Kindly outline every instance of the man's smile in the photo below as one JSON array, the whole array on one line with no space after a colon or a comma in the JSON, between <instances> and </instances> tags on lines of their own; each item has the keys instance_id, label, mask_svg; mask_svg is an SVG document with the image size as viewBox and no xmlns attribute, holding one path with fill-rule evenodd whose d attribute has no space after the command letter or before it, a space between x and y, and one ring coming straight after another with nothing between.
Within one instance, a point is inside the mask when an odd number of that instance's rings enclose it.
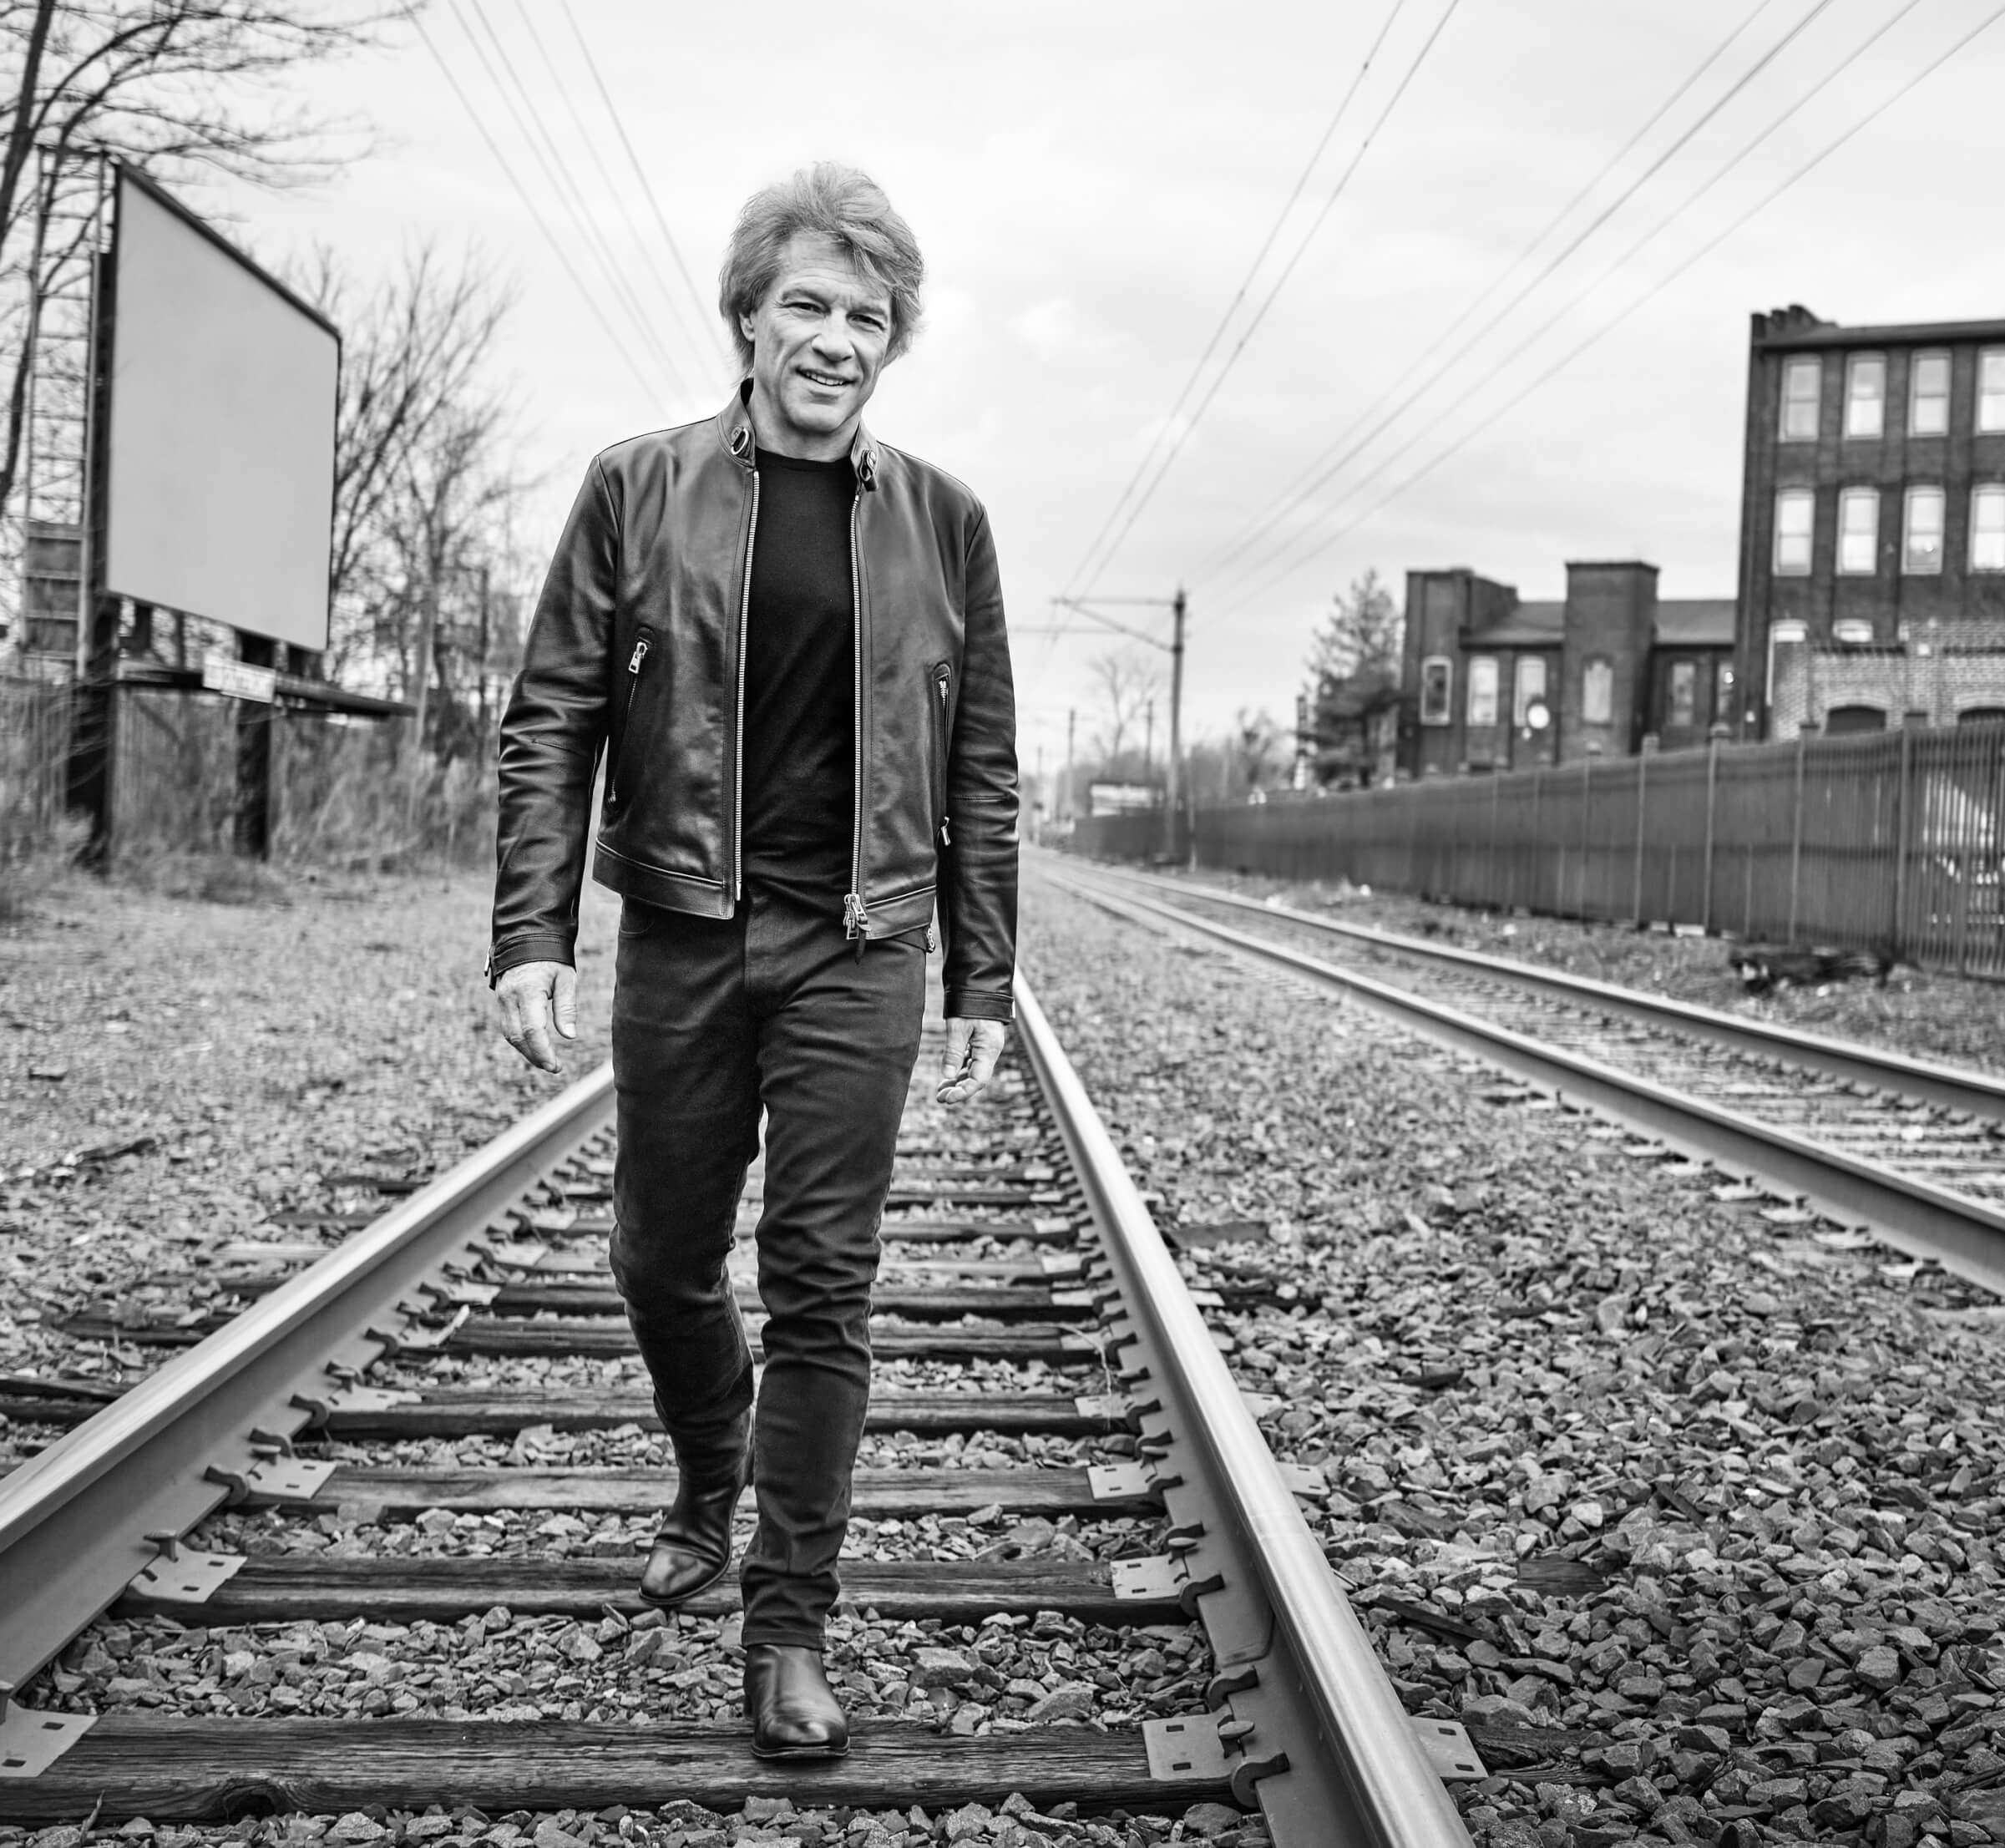
<instances>
[{"instance_id":1,"label":"man's smile","mask_svg":"<svg viewBox=\"0 0 2005 1848\"><path fill-rule=\"evenodd\" d=\"M798 371L800 375L811 382L825 387L838 389L846 387L854 382L846 378L802 367Z\"/></svg>"}]
</instances>

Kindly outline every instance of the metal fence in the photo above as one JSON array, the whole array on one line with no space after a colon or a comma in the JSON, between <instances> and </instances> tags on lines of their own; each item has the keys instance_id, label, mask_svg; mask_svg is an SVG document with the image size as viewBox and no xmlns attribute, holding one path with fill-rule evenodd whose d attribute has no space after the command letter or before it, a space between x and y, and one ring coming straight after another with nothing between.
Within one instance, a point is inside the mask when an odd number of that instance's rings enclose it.
<instances>
[{"instance_id":1,"label":"metal fence","mask_svg":"<svg viewBox=\"0 0 2005 1848\"><path fill-rule=\"evenodd\" d=\"M1587 919L1689 926L1751 939L1875 949L1923 966L2005 977L2005 723L1761 745L1732 745L1340 794L1199 810L1176 842L1202 866L1303 881L1339 879L1466 904ZM1109 858L1155 859L1167 845L1159 813L1081 819L1068 844L1073 851Z\"/></svg>"}]
</instances>

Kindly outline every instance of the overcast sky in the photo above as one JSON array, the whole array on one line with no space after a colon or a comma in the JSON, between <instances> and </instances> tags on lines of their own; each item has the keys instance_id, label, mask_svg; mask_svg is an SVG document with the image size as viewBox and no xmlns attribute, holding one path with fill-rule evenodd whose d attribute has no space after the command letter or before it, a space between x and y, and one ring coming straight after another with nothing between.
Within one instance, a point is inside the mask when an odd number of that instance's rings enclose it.
<instances>
[{"instance_id":1,"label":"overcast sky","mask_svg":"<svg viewBox=\"0 0 2005 1848\"><path fill-rule=\"evenodd\" d=\"M863 9L767 0L756 8L665 0L569 0L711 316L716 264L734 210L754 186L820 157L865 167L913 224L929 261L927 325L914 352L885 374L868 417L875 432L966 478L990 508L1014 625L1025 768L1061 762L1068 708L1094 728L1091 662L1118 637L1053 634L1051 599L1091 580L1106 597L1192 596L1187 714L1198 735L1258 706L1289 722L1308 638L1332 591L1359 575L1464 563L1537 597L1559 594L1567 558L1643 557L1661 565L1667 595L1732 593L1749 312L1795 301L1846 323L2005 316L1997 232L2005 25L1987 30L1714 250L1692 258L1821 150L2001 9L1999 0L1018 0L1008 6L884 0ZM544 549L590 453L630 433L709 413L729 385L580 56L560 1L433 0L425 28L567 254L554 253L417 32L306 79L307 106L367 120L379 149L325 187L276 196L209 191L268 262L328 244L366 281L424 240L478 248L517 279L521 295L497 356L527 468L542 476L529 534ZM629 330L605 276L529 146L483 18L500 39L685 383L675 386L630 331L610 342L580 290ZM1183 438L1172 465L1097 577L1081 566L1137 468L1164 436ZM1352 86L1355 90L1178 423L1170 410ZM1717 104L1717 113L1496 326L1491 319ZM1343 466L1301 509L1227 558L1329 460ZM1106 614L1167 636L1167 613L1109 604ZM1193 430L1188 418L1236 347L1238 357ZM1542 383L1539 377L1604 326L1606 336ZM1474 336L1466 354L1409 406L1404 402ZM1241 347L1254 314L1291 259L1294 268Z\"/></svg>"}]
</instances>

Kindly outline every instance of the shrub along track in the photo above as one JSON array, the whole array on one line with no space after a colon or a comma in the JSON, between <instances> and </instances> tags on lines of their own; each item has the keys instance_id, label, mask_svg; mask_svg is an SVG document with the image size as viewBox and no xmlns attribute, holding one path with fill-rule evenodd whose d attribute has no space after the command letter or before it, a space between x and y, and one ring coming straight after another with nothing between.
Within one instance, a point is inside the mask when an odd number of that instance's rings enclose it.
<instances>
[{"instance_id":1,"label":"shrub along track","mask_svg":"<svg viewBox=\"0 0 2005 1848\"><path fill-rule=\"evenodd\" d=\"M73 1330L178 1353L129 1393L105 1399L29 1380L0 1385L0 1411L68 1431L0 1482L0 1675L22 1686L0 1731L0 1821L220 1820L273 1810L652 1810L695 1825L711 1811L827 1811L837 1840L859 1810L1010 1805L1020 1839L1071 1839L1081 1815L1192 1813L1192 1825L1232 1833L1231 1805L1260 1808L1277 1842L1354 1839L1415 1848L1465 1840L1439 1774L1473 1763L1457 1728L1408 1723L1292 1499L1324 1485L1275 1465L1200 1313L1224 1298L1188 1292L1027 988L1020 1037L990 1100L955 1118L914 1086L887 1218L873 1338L880 1365L829 1658L856 1715L850 1757L824 1766L761 1764L736 1714L735 1588L727 1584L664 1619L635 1597L640 1549L673 1487L604 1266L610 1166L610 1075L602 1070L362 1228L295 1213L292 1243L242 1243L216 1253L244 1309L134 1321L114 1304L78 1306Z\"/></svg>"}]
</instances>

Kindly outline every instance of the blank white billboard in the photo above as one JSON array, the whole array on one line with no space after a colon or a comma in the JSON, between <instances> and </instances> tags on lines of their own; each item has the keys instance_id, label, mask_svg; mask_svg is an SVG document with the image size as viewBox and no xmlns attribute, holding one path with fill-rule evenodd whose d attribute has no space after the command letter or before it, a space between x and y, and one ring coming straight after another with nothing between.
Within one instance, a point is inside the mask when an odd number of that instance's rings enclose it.
<instances>
[{"instance_id":1,"label":"blank white billboard","mask_svg":"<svg viewBox=\"0 0 2005 1848\"><path fill-rule=\"evenodd\" d=\"M315 651L327 646L339 338L332 327L152 185L121 167L118 186L108 426L105 434L105 590Z\"/></svg>"}]
</instances>

